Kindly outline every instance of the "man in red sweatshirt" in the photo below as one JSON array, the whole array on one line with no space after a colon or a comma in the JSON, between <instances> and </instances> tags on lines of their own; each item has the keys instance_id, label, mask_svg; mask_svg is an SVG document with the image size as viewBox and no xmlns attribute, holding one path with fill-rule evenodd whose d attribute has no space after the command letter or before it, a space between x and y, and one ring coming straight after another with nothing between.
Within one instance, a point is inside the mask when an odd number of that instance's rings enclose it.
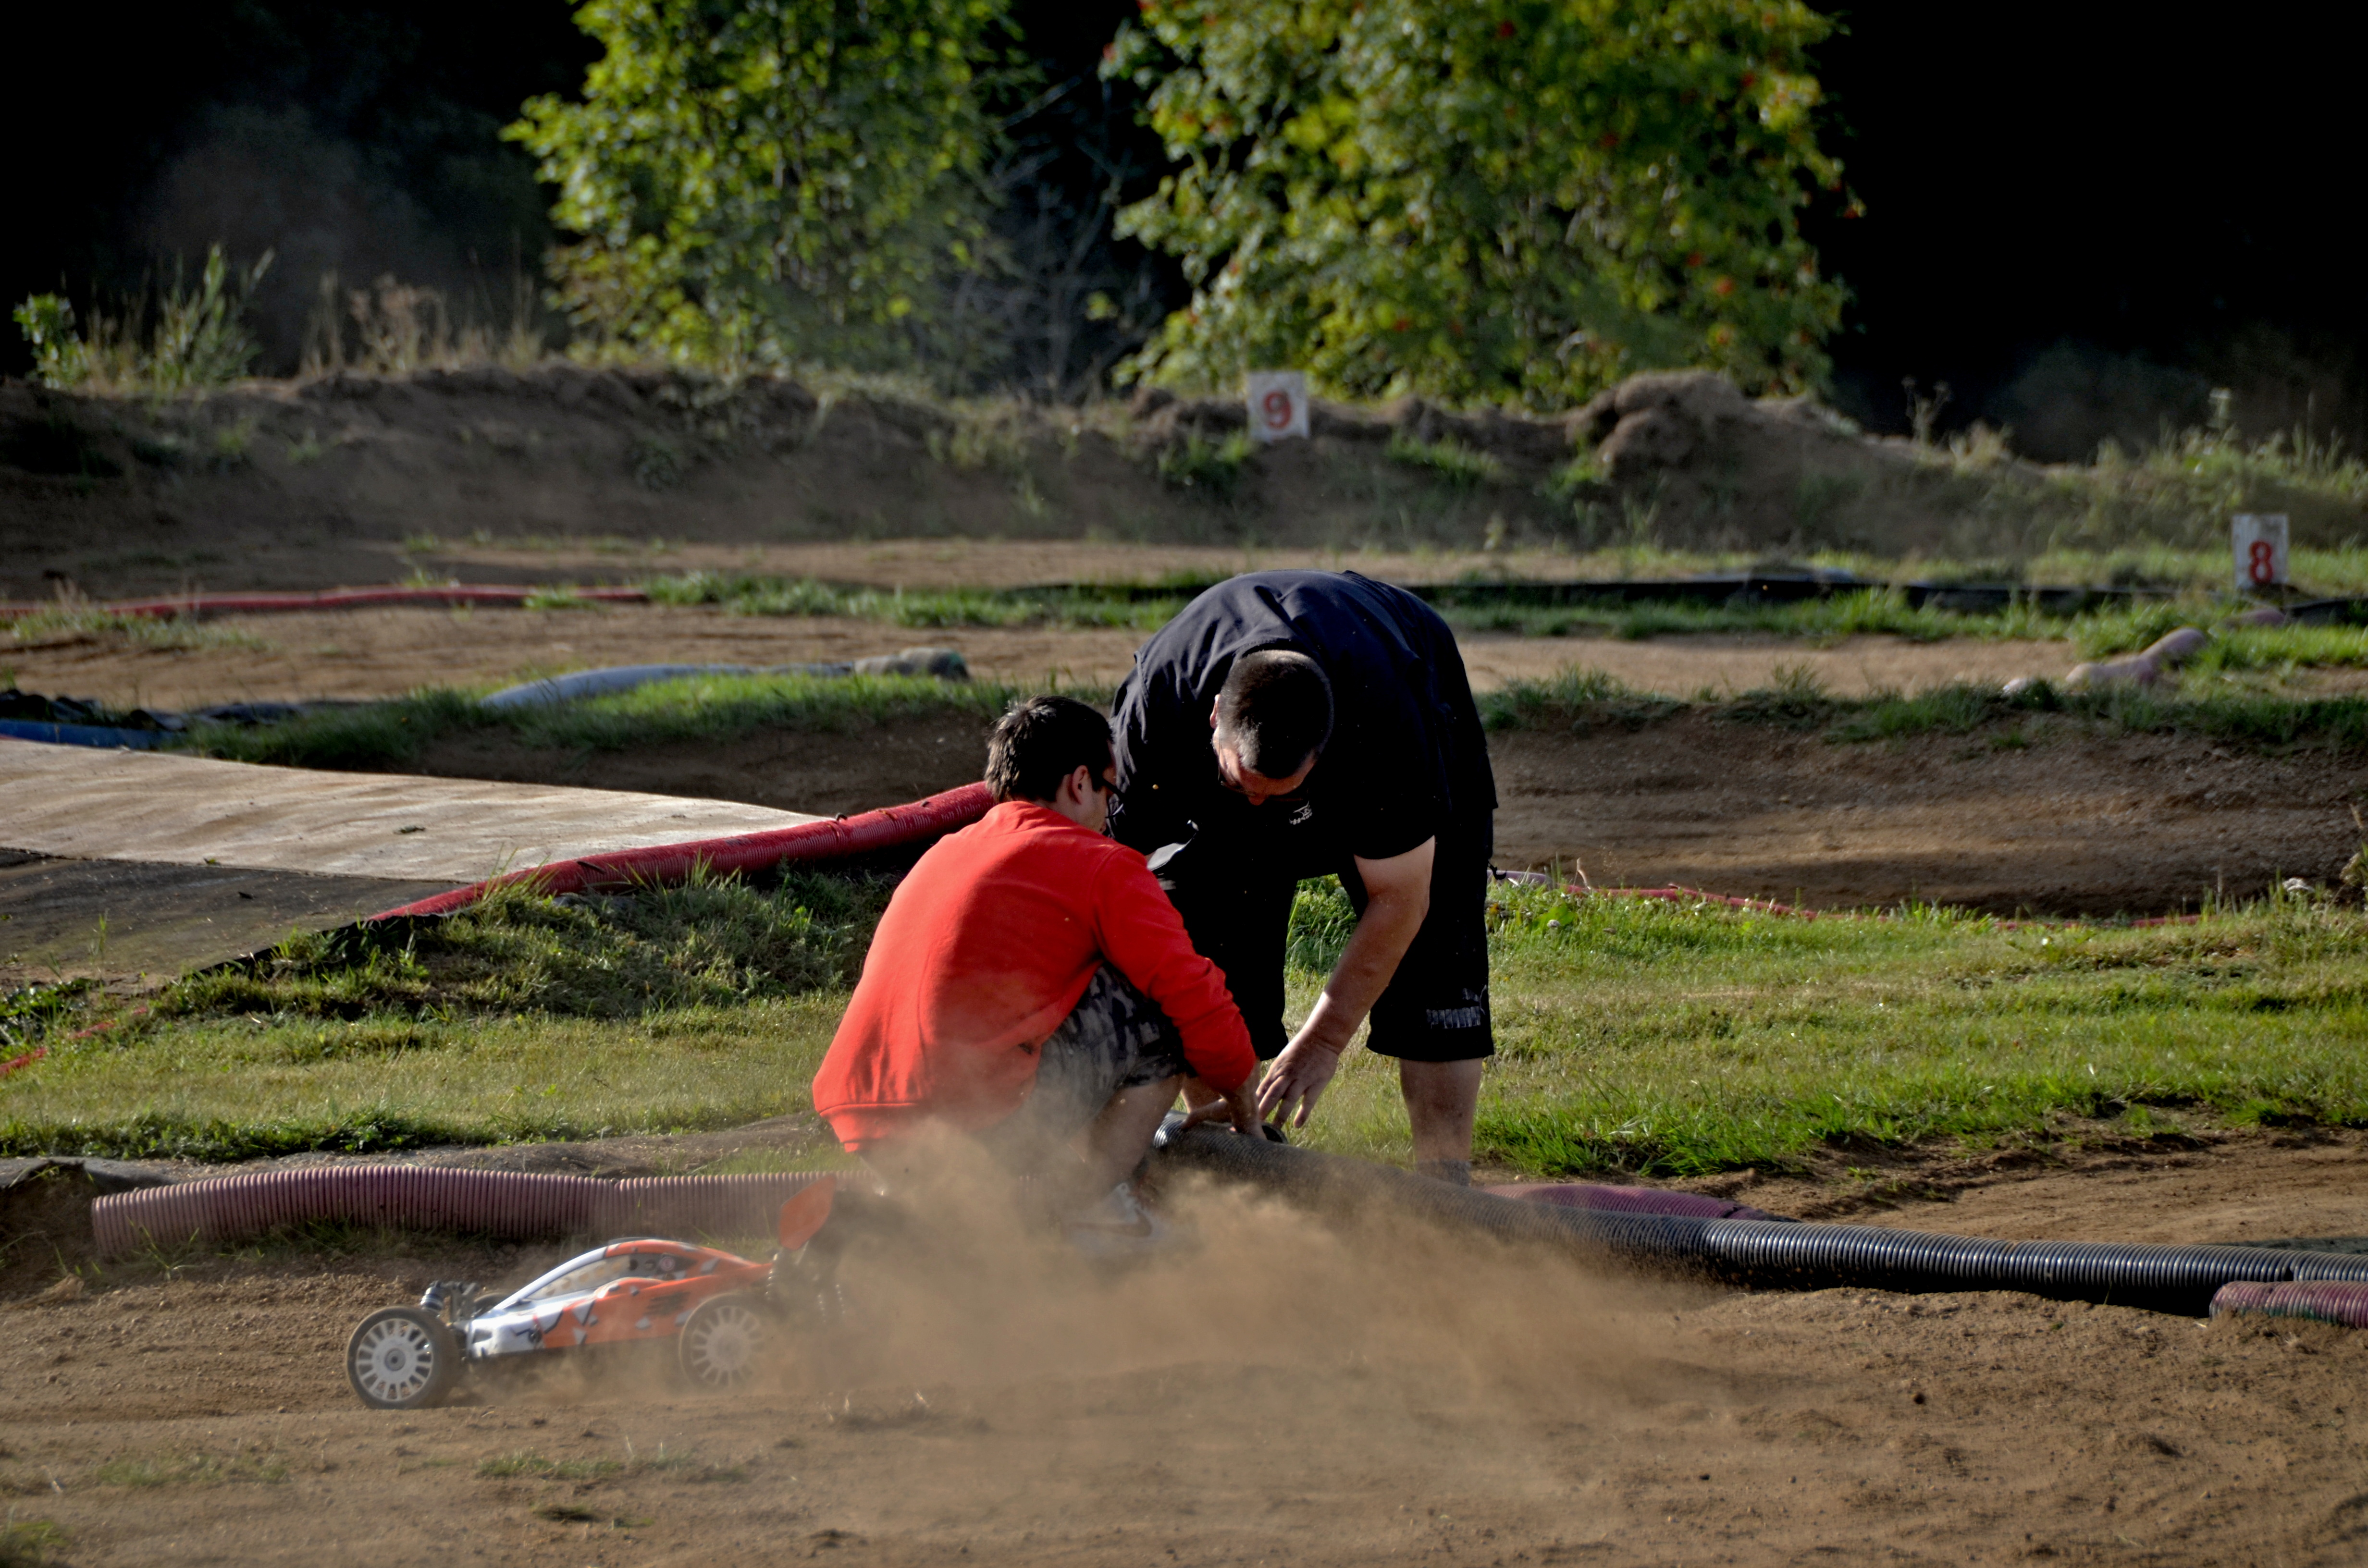
<instances>
[{"instance_id":1,"label":"man in red sweatshirt","mask_svg":"<svg viewBox=\"0 0 2368 1568\"><path fill-rule=\"evenodd\" d=\"M1037 697L1014 707L990 736L986 780L997 801L984 819L932 846L897 888L874 935L859 984L814 1084L814 1103L846 1147L892 1173L926 1155L925 1128L966 1132L1015 1169L1049 1176L1076 1199L1100 1199L1131 1214L1133 1198L1124 1185L1189 1076L1221 1095L1237 1131L1259 1135L1250 1034L1217 968L1194 949L1179 916L1137 852L1104 836L1115 767L1108 720L1092 707L1063 697Z\"/></svg>"}]
</instances>

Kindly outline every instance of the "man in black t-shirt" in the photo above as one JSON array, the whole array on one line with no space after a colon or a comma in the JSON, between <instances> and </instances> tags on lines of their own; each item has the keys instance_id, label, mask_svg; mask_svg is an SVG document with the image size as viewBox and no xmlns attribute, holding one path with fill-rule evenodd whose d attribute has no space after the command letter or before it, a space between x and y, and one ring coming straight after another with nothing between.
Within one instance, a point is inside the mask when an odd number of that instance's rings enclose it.
<instances>
[{"instance_id":1,"label":"man in black t-shirt","mask_svg":"<svg viewBox=\"0 0 2368 1568\"><path fill-rule=\"evenodd\" d=\"M1452 632L1412 594L1352 574L1285 571L1239 575L1203 593L1143 646L1117 697L1119 805L1110 831L1151 858L1197 949L1223 970L1261 1057L1276 1059L1259 1091L1264 1114L1303 1125L1359 1026L1371 1014L1370 1049L1399 1060L1419 1169L1451 1181L1466 1181L1482 1061L1492 1052L1484 913L1496 798L1484 735ZM1316 1006L1294 1037L1281 1023L1287 921L1300 880L1338 872L1359 915L1356 928Z\"/></svg>"}]
</instances>

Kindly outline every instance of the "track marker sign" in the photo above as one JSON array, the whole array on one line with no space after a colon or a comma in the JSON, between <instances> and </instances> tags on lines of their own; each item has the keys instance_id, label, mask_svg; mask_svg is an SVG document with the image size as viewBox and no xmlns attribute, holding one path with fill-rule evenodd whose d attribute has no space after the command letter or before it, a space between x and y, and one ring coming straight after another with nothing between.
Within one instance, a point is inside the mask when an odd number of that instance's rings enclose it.
<instances>
[{"instance_id":1,"label":"track marker sign","mask_svg":"<svg viewBox=\"0 0 2368 1568\"><path fill-rule=\"evenodd\" d=\"M1249 431L1254 440L1269 442L1288 438L1308 438L1310 434L1306 379L1302 371L1251 371L1247 374L1247 398Z\"/></svg>"},{"instance_id":2,"label":"track marker sign","mask_svg":"<svg viewBox=\"0 0 2368 1568\"><path fill-rule=\"evenodd\" d=\"M2237 515L2232 518L2232 536L2236 587L2240 593L2286 585L2289 581L2288 537L2290 521L2286 515Z\"/></svg>"}]
</instances>

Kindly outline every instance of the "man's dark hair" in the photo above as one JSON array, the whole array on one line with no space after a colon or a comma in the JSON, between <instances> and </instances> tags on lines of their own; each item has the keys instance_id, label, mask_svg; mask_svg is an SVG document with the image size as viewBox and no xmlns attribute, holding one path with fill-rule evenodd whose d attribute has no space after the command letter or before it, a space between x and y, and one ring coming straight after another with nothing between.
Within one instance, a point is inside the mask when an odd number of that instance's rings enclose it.
<instances>
[{"instance_id":1,"label":"man's dark hair","mask_svg":"<svg viewBox=\"0 0 2368 1568\"><path fill-rule=\"evenodd\" d=\"M996 801L1020 800L1042 802L1053 800L1062 780L1082 765L1099 780L1114 761L1109 721L1100 711L1083 702L1061 696L1036 696L1017 702L996 723L990 735L985 779Z\"/></svg>"},{"instance_id":2,"label":"man's dark hair","mask_svg":"<svg viewBox=\"0 0 2368 1568\"><path fill-rule=\"evenodd\" d=\"M1315 660L1294 651L1269 648L1236 658L1218 696L1217 728L1220 739L1235 750L1243 767L1266 778L1287 778L1307 763L1328 741L1334 720L1333 695L1328 678Z\"/></svg>"}]
</instances>

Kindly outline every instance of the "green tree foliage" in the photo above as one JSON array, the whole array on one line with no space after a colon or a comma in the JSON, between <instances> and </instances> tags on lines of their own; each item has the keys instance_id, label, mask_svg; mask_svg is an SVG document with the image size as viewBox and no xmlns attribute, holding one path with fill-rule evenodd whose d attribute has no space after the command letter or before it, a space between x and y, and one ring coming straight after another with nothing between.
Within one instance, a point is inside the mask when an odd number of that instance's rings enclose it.
<instances>
[{"instance_id":1,"label":"green tree foliage","mask_svg":"<svg viewBox=\"0 0 2368 1568\"><path fill-rule=\"evenodd\" d=\"M1811 120L1820 93L1805 56L1831 25L1798 0L1143 0L1140 21L1121 31L1104 67L1148 90L1149 115L1180 168L1120 218L1121 230L1181 259L1195 294L1129 365L1133 374L1184 384L1223 385L1252 366L1295 365L1338 392L1565 405L1634 369L1687 365L1717 367L1752 390L1806 388L1827 368L1820 347L1845 298L1798 232L1797 214L1816 187L1839 190L1839 165L1818 149Z\"/></svg>"},{"instance_id":2,"label":"green tree foliage","mask_svg":"<svg viewBox=\"0 0 2368 1568\"><path fill-rule=\"evenodd\" d=\"M856 365L896 363L949 268L965 265L983 228L975 178L992 131L980 108L976 79L1003 22L1002 0L589 0L576 20L607 51L588 71L581 102L539 97L506 133L540 156L541 177L559 187L554 223L579 237L552 253L558 303L595 338L695 361L739 366L827 358Z\"/></svg>"},{"instance_id":3,"label":"green tree foliage","mask_svg":"<svg viewBox=\"0 0 2368 1568\"><path fill-rule=\"evenodd\" d=\"M45 386L63 388L77 386L88 378L90 368L87 348L74 330L74 312L69 301L57 294L40 294L28 297L11 314L35 356L34 381Z\"/></svg>"}]
</instances>

